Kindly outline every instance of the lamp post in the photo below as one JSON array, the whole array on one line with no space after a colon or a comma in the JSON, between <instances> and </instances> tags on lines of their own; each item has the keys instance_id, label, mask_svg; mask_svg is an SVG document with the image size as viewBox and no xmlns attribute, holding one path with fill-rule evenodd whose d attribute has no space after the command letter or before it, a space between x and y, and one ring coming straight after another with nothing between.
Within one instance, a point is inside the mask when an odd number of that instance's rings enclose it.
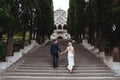
<instances>
[{"instance_id":1,"label":"lamp post","mask_svg":"<svg viewBox=\"0 0 120 80\"><path fill-rule=\"evenodd\" d=\"M114 44L118 43L117 42L116 30L116 25L114 23L112 27L112 31L114 38Z\"/></svg>"}]
</instances>

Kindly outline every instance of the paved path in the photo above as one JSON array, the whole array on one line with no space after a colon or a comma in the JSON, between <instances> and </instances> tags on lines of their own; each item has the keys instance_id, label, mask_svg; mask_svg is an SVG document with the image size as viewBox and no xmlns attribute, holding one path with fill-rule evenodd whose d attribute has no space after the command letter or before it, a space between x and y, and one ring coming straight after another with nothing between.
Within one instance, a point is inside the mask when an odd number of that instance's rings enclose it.
<instances>
[{"instance_id":1,"label":"paved path","mask_svg":"<svg viewBox=\"0 0 120 80\"><path fill-rule=\"evenodd\" d=\"M67 54L61 55L59 57L59 67L55 69L53 69L52 64L52 58L49 52L50 48L50 45L47 45L43 47L36 47L36 49L32 50L27 54L22 57L18 62L6 70L7 71L3 73L3 79L1 80L120 80L120 78L113 76L115 75L104 63L91 53L87 50L81 45L77 44L74 44L75 49L76 53L75 60L75 67L74 72L73 74L69 74L66 65L67 67ZM60 44L60 47L63 51L66 48L67 44L68 41L61 40L59 44Z\"/></svg>"}]
</instances>

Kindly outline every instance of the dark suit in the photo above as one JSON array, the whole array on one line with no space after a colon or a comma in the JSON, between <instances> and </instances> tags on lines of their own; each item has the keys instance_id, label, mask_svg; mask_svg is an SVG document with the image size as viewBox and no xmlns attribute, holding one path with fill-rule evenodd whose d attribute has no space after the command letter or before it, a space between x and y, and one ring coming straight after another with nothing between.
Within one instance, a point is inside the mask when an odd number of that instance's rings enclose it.
<instances>
[{"instance_id":1,"label":"dark suit","mask_svg":"<svg viewBox=\"0 0 120 80\"><path fill-rule=\"evenodd\" d=\"M51 54L53 57L53 65L54 69L56 67L58 67L58 61L59 55L58 57L58 52L62 52L61 51L57 44L55 43L54 42L51 46L50 50Z\"/></svg>"}]
</instances>

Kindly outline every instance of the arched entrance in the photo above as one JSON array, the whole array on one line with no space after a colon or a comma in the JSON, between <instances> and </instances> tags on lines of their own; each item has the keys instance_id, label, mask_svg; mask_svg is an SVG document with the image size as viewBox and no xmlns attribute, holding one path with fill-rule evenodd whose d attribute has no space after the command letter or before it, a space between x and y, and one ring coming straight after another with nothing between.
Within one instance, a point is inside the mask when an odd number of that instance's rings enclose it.
<instances>
[{"instance_id":1,"label":"arched entrance","mask_svg":"<svg viewBox=\"0 0 120 80\"><path fill-rule=\"evenodd\" d=\"M58 36L57 39L63 39L63 37L62 36Z\"/></svg>"}]
</instances>

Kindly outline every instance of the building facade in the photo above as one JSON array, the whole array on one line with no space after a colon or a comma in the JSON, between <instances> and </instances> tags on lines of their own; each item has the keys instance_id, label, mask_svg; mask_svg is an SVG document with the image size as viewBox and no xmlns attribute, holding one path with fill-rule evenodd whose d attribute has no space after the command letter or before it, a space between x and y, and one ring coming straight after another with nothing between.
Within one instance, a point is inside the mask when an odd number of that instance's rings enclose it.
<instances>
[{"instance_id":1,"label":"building facade","mask_svg":"<svg viewBox=\"0 0 120 80\"><path fill-rule=\"evenodd\" d=\"M59 9L55 11L54 14L54 23L55 27L54 31L51 36L51 39L71 39L71 37L69 33L67 31L67 15L65 11L61 9Z\"/></svg>"}]
</instances>

